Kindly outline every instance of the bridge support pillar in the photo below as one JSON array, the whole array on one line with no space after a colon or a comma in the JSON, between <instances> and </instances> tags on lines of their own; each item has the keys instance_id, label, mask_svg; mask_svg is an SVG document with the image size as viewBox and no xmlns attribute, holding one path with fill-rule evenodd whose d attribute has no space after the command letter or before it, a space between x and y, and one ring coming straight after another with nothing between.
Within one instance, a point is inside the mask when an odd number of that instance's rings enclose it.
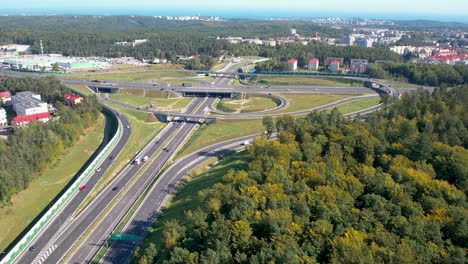
<instances>
[{"instance_id":1,"label":"bridge support pillar","mask_svg":"<svg viewBox=\"0 0 468 264\"><path fill-rule=\"evenodd\" d=\"M168 121L168 117L167 115L159 114L155 114L155 115L160 122L167 123Z\"/></svg>"},{"instance_id":2,"label":"bridge support pillar","mask_svg":"<svg viewBox=\"0 0 468 264\"><path fill-rule=\"evenodd\" d=\"M212 123L217 119L215 118L207 118L206 120L205 118L205 123L208 124Z\"/></svg>"}]
</instances>

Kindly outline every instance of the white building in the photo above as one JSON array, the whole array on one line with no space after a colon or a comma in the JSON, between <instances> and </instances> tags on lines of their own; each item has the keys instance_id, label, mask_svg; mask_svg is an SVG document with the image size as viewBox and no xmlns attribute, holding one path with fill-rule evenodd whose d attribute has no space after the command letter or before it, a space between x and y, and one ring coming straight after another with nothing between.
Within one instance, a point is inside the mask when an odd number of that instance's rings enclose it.
<instances>
[{"instance_id":1,"label":"white building","mask_svg":"<svg viewBox=\"0 0 468 264\"><path fill-rule=\"evenodd\" d=\"M292 28L290 30L290 35L296 35L297 33L296 29Z\"/></svg>"},{"instance_id":2,"label":"white building","mask_svg":"<svg viewBox=\"0 0 468 264\"><path fill-rule=\"evenodd\" d=\"M334 71L339 71L340 66L340 62L336 60L332 61L331 61L329 65L329 68L330 70L336 72Z\"/></svg>"},{"instance_id":3,"label":"white building","mask_svg":"<svg viewBox=\"0 0 468 264\"><path fill-rule=\"evenodd\" d=\"M276 41L274 40L263 40L263 45L266 46L276 46Z\"/></svg>"},{"instance_id":4,"label":"white building","mask_svg":"<svg viewBox=\"0 0 468 264\"><path fill-rule=\"evenodd\" d=\"M373 41L371 39L365 38L363 39L358 39L358 41L357 41L359 46L366 47L372 47Z\"/></svg>"},{"instance_id":5,"label":"white building","mask_svg":"<svg viewBox=\"0 0 468 264\"><path fill-rule=\"evenodd\" d=\"M308 65L308 69L311 70L316 70L314 71L318 70L319 64L319 59L315 58L314 58L310 60L309 59Z\"/></svg>"},{"instance_id":6,"label":"white building","mask_svg":"<svg viewBox=\"0 0 468 264\"><path fill-rule=\"evenodd\" d=\"M13 108L17 114L17 116L24 116L37 114L44 113L48 113L48 106L46 102L42 101L40 95L30 91L24 92L19 92L12 96L12 100Z\"/></svg>"},{"instance_id":7,"label":"white building","mask_svg":"<svg viewBox=\"0 0 468 264\"><path fill-rule=\"evenodd\" d=\"M7 125L7 117L6 112L4 108L0 107L0 126L4 126Z\"/></svg>"},{"instance_id":8,"label":"white building","mask_svg":"<svg viewBox=\"0 0 468 264\"><path fill-rule=\"evenodd\" d=\"M289 66L289 68L291 71L295 71L297 68L297 60L295 59L291 59L287 61L287 62Z\"/></svg>"}]
</instances>

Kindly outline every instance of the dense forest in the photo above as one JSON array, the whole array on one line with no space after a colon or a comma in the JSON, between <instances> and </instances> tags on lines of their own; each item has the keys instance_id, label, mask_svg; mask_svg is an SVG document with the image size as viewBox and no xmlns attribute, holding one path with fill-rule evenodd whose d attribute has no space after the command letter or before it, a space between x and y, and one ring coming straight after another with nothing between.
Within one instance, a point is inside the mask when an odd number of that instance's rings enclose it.
<instances>
[{"instance_id":1,"label":"dense forest","mask_svg":"<svg viewBox=\"0 0 468 264\"><path fill-rule=\"evenodd\" d=\"M375 64L368 67L368 74L374 78L385 79L389 78L412 83L416 84L436 86L447 86L460 85L468 83L468 67L464 65L454 65L452 66L444 64L425 64L403 63L388 63L384 64Z\"/></svg>"},{"instance_id":2,"label":"dense forest","mask_svg":"<svg viewBox=\"0 0 468 264\"><path fill-rule=\"evenodd\" d=\"M270 141L265 138L255 140L253 145L248 147L250 160L246 171L232 171L223 177L223 181L198 193L203 205L185 213L189 224L182 226L175 220L165 221L161 249L149 240L145 248L136 250L134 263L370 263L466 263L466 251L468 247L468 149L468 86L449 89L436 89L432 95L425 91L404 95L401 100L372 115L364 121L346 119L337 111L313 113L304 118L282 117L274 123L280 133L279 140Z\"/></svg>"},{"instance_id":3,"label":"dense forest","mask_svg":"<svg viewBox=\"0 0 468 264\"><path fill-rule=\"evenodd\" d=\"M62 104L63 95L70 91L55 78L31 79L16 79L10 78L0 84L0 91L8 90L14 93L22 91L33 91L41 94L43 100L55 104L59 115L47 123L38 122L32 123L28 126L18 129L4 141L0 141L0 205L8 204L12 195L28 187L31 181L40 176L40 172L49 167L64 153L77 142L85 129L91 126L99 114L100 106L96 97L87 97L79 107L71 108Z\"/></svg>"},{"instance_id":4,"label":"dense forest","mask_svg":"<svg viewBox=\"0 0 468 264\"><path fill-rule=\"evenodd\" d=\"M281 62L292 57L298 58L300 66L307 64L308 58L319 57L322 61L328 57L345 57L347 62L352 58L362 58L398 61L399 55L382 48L368 49L360 47L339 47L316 43L303 47L299 44L277 47L266 47L254 44L232 44L224 40L209 39L210 36L238 36L246 38L255 38L266 39L272 37L283 37L289 35L289 29L294 26L301 35L314 37L316 33L323 37L332 37L341 38L350 33L349 29L337 29L332 27L301 23L300 21L294 21L232 20L221 22L181 21L172 21L151 17L111 16L107 17L93 16L61 16L27 17L0 17L0 24L5 25L0 30L0 43L8 44L12 43L32 45L32 53L40 53L40 41L42 39L45 53L58 53L67 56L95 56L116 57L129 56L148 59L159 58L164 58L172 61L176 61L176 55L188 55L200 54L207 57L216 57L222 54L233 55L247 55L271 57ZM115 42L132 40L137 39L149 39L146 43L132 47L113 46ZM209 63L208 58L204 61L196 62L206 67ZM201 65L188 65L188 68L199 69Z\"/></svg>"}]
</instances>

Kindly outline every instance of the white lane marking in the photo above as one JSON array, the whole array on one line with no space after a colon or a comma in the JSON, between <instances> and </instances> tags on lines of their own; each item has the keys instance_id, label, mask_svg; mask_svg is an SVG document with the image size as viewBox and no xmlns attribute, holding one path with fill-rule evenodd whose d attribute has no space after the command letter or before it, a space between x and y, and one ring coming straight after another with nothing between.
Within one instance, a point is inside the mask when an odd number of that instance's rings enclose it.
<instances>
[{"instance_id":1,"label":"white lane marking","mask_svg":"<svg viewBox=\"0 0 468 264\"><path fill-rule=\"evenodd\" d=\"M48 249L41 252L38 255L33 261L31 264L42 264L48 257L57 247L57 245L53 245L48 248Z\"/></svg>"}]
</instances>

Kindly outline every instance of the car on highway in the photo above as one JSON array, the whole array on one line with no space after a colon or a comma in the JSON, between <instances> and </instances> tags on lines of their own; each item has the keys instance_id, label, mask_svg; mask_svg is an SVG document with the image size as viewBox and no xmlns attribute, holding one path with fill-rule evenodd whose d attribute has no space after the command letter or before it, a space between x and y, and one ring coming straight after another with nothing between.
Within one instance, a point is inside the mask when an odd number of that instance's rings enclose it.
<instances>
[{"instance_id":1,"label":"car on highway","mask_svg":"<svg viewBox=\"0 0 468 264\"><path fill-rule=\"evenodd\" d=\"M286 88L286 91L290 91L292 90L288 88L287 90Z\"/></svg>"},{"instance_id":2,"label":"car on highway","mask_svg":"<svg viewBox=\"0 0 468 264\"><path fill-rule=\"evenodd\" d=\"M131 127L129 126L128 124L126 127L127 129Z\"/></svg>"},{"instance_id":3,"label":"car on highway","mask_svg":"<svg viewBox=\"0 0 468 264\"><path fill-rule=\"evenodd\" d=\"M97 168L96 171L97 172L101 171L101 168Z\"/></svg>"},{"instance_id":4,"label":"car on highway","mask_svg":"<svg viewBox=\"0 0 468 264\"><path fill-rule=\"evenodd\" d=\"M314 91L318 91L317 87L315 90L314 88Z\"/></svg>"},{"instance_id":5,"label":"car on highway","mask_svg":"<svg viewBox=\"0 0 468 264\"><path fill-rule=\"evenodd\" d=\"M112 191L115 191L119 189L119 186L116 186L112 188Z\"/></svg>"},{"instance_id":6,"label":"car on highway","mask_svg":"<svg viewBox=\"0 0 468 264\"><path fill-rule=\"evenodd\" d=\"M82 186L78 189L81 191L85 191L87 188L87 186L85 185Z\"/></svg>"},{"instance_id":7,"label":"car on highway","mask_svg":"<svg viewBox=\"0 0 468 264\"><path fill-rule=\"evenodd\" d=\"M35 251L37 249L37 245L32 245L29 249L29 251Z\"/></svg>"}]
</instances>

